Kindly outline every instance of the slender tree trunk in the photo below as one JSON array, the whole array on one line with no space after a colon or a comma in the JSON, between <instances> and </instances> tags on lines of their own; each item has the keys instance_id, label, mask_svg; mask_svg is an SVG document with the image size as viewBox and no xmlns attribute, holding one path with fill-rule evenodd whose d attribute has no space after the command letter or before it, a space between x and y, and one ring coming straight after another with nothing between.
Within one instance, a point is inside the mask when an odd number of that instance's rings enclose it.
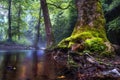
<instances>
[{"instance_id":1,"label":"slender tree trunk","mask_svg":"<svg viewBox=\"0 0 120 80\"><path fill-rule=\"evenodd\" d=\"M11 6L12 0L8 0L8 40L11 41L12 41L12 36L11 23Z\"/></svg>"},{"instance_id":2,"label":"slender tree trunk","mask_svg":"<svg viewBox=\"0 0 120 80\"><path fill-rule=\"evenodd\" d=\"M38 42L39 44L40 31L40 27L41 13L41 7L39 10L39 17L38 22L36 26L36 31L37 31L34 45L35 49L35 51L33 53L33 77L35 80L38 75L37 73L38 69L38 63L37 65L38 61L37 50L39 49Z\"/></svg>"},{"instance_id":3,"label":"slender tree trunk","mask_svg":"<svg viewBox=\"0 0 120 80\"><path fill-rule=\"evenodd\" d=\"M36 49L39 49L38 44L39 43L39 38L40 38L40 20L41 20L41 8L40 8L40 10L39 10L39 19L38 19L38 22L36 26L36 31L38 32L36 33L36 37L35 37L35 43L34 43L34 46ZM41 6L40 6L41 7Z\"/></svg>"},{"instance_id":4,"label":"slender tree trunk","mask_svg":"<svg viewBox=\"0 0 120 80\"><path fill-rule=\"evenodd\" d=\"M46 0L40 0L41 6L43 13L45 25L46 34L47 42L47 46L49 46L53 45L54 41L54 39L52 31L52 26L50 20L49 13L47 5Z\"/></svg>"},{"instance_id":5,"label":"slender tree trunk","mask_svg":"<svg viewBox=\"0 0 120 80\"><path fill-rule=\"evenodd\" d=\"M21 14L21 4L19 2L18 13L18 30L17 28L18 34L18 41L20 38L20 26Z\"/></svg>"}]
</instances>

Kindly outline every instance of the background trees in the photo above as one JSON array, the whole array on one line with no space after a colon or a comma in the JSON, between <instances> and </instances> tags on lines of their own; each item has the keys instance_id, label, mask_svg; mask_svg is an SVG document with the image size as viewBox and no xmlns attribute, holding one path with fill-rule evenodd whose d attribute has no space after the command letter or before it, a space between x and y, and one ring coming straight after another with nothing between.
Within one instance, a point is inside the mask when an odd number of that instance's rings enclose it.
<instances>
[{"instance_id":1,"label":"background trees","mask_svg":"<svg viewBox=\"0 0 120 80\"><path fill-rule=\"evenodd\" d=\"M38 0L26 0L28 1L22 0L1 0L0 3L0 41L7 41L8 39L21 44L32 45L35 39L36 33L38 32L40 32L40 37L42 37L41 41L45 41L46 39L48 40L46 33L48 36L48 32L46 32L44 31L49 29L47 28L45 28L44 21L47 25L50 24L50 25L52 29L50 29L52 34L49 34L49 38L52 35L54 36L54 40L53 38L50 40L48 41L54 41L57 43L59 43L62 39L67 37L70 36L74 28L75 23L77 19L77 14L75 2L74 0L47 0L46 2L48 6L48 10L49 14L45 15L44 11L43 12L42 14L39 14L40 7L40 1ZM119 39L119 37L114 37L114 35L119 35L119 14L112 19L113 20L108 20L107 23L106 30L110 41L116 44L120 44ZM119 7L120 0L100 0L102 4L103 8L106 19L109 19L106 16L110 15L110 16L115 14L110 12L112 12L112 10L116 10L118 14L119 12L119 11L115 9L117 7ZM50 18L51 19L46 19L49 23L46 23L43 18L44 17L49 18L49 17L46 16L50 16ZM37 20L40 20L40 27L39 31L37 26L39 21ZM41 2L43 6L43 2L41 0ZM46 9L42 9L44 10ZM112 33L112 37L111 35Z\"/></svg>"},{"instance_id":2,"label":"background trees","mask_svg":"<svg viewBox=\"0 0 120 80\"><path fill-rule=\"evenodd\" d=\"M120 40L119 34L120 36L120 26L119 28L120 22L119 24L120 18L119 19L120 14L119 16L120 12L120 6L119 8L120 4L120 1L116 0L112 0L108 1L102 0L103 2L102 1L103 8L105 15L107 23L106 24L107 35L109 40L113 43L119 45L120 45L119 38Z\"/></svg>"}]
</instances>

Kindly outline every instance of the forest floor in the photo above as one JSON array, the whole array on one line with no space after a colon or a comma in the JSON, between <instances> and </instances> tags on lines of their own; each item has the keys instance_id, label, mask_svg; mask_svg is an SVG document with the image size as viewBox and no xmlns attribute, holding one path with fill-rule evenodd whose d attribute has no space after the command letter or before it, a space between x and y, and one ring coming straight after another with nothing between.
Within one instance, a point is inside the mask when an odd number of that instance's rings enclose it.
<instances>
[{"instance_id":1,"label":"forest floor","mask_svg":"<svg viewBox=\"0 0 120 80\"><path fill-rule=\"evenodd\" d=\"M93 55L90 54L89 56L88 53L86 58L86 55L76 55L72 54L70 55L73 61L72 60L72 64L69 60L68 62L68 54L65 54L69 52L67 52L63 50L64 51L55 50L51 51L48 51L48 53L52 53L51 56L52 60L55 65L55 69L57 70L58 76L57 80L120 80L120 56L116 55L110 57L102 56L102 57L97 54ZM0 50L33 50L35 49L34 46L27 46L19 44L13 43L15 44L11 43L13 44L5 43L0 43ZM51 65L50 63L49 67Z\"/></svg>"},{"instance_id":2,"label":"forest floor","mask_svg":"<svg viewBox=\"0 0 120 80\"><path fill-rule=\"evenodd\" d=\"M57 80L120 80L120 56L116 55L110 56L112 57L105 56L101 56L97 54L91 54L81 55L69 55L70 56L71 56L72 60L70 60L70 58L68 58L68 55L66 52L64 54L64 51L60 52L62 51L54 51L50 52L51 54L52 52L53 62L55 61L55 63L54 63L56 67L57 73L60 73L57 75L59 75ZM49 54L49 50L48 52ZM69 59L69 61L67 60ZM72 64L71 62L72 61Z\"/></svg>"}]
</instances>

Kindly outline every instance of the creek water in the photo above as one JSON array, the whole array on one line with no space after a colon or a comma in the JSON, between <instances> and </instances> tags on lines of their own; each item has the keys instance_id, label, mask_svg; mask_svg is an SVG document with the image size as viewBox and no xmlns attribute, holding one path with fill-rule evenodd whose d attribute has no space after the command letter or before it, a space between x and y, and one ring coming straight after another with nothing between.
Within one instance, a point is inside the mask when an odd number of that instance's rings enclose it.
<instances>
[{"instance_id":1,"label":"creek water","mask_svg":"<svg viewBox=\"0 0 120 80\"><path fill-rule=\"evenodd\" d=\"M0 80L43 80L45 79L41 79L41 78L43 71L43 65L44 61L43 60L44 56L43 58L44 54L44 50L1 50L0 53Z\"/></svg>"}]
</instances>

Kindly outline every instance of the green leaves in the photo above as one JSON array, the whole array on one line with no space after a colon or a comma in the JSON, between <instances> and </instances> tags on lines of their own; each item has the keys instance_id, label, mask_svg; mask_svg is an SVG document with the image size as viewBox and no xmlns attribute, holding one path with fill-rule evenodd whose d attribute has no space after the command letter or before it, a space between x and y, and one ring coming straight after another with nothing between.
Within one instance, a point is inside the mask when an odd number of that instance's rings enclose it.
<instances>
[{"instance_id":1,"label":"green leaves","mask_svg":"<svg viewBox=\"0 0 120 80\"><path fill-rule=\"evenodd\" d=\"M108 31L112 31L110 30L114 31L117 31L117 33L120 29L120 17L117 18L109 23L108 22L109 27Z\"/></svg>"}]
</instances>

